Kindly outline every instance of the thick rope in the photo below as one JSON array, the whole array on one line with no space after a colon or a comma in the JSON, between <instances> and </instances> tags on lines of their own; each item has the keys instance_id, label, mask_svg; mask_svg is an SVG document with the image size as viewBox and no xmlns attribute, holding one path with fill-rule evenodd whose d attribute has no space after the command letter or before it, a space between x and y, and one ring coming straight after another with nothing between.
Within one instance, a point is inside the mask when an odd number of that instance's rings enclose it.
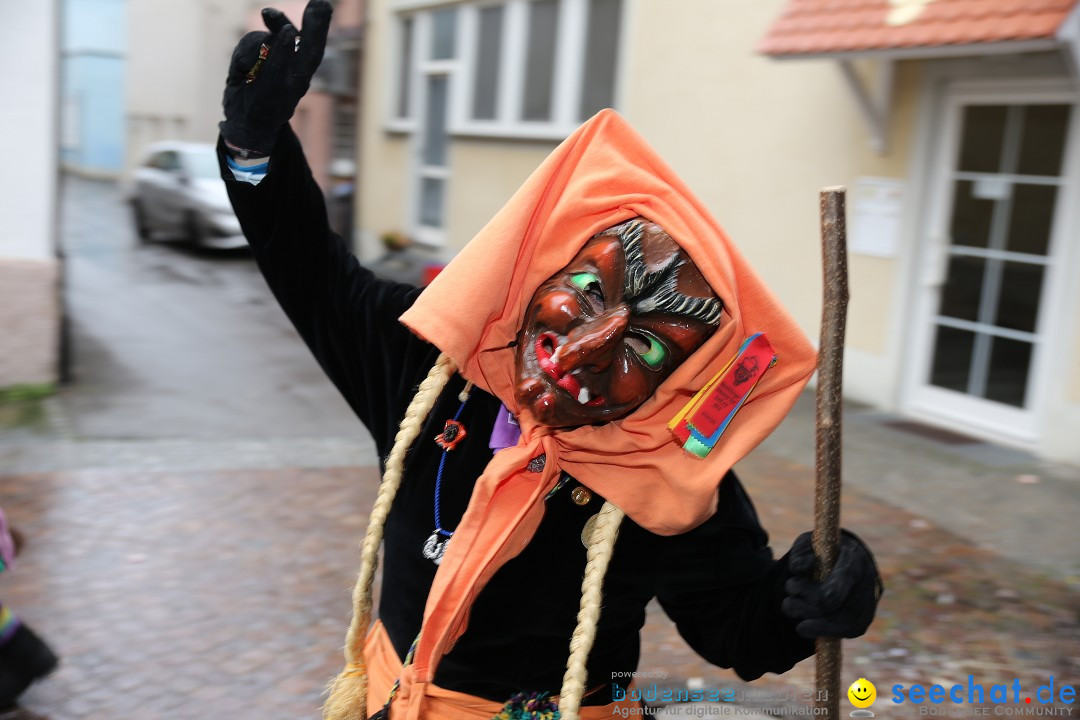
<instances>
[{"instance_id":1,"label":"thick rope","mask_svg":"<svg viewBox=\"0 0 1080 720\"><path fill-rule=\"evenodd\" d=\"M361 569L353 591L354 611L348 631L344 651L346 668L331 684L329 697L323 707L323 720L352 720L366 717L367 708L366 691L366 671L362 651L365 636L371 622L373 605L372 594L373 579L378 563L378 551L382 541L385 522L402 479L406 454L421 431L426 419L456 368L447 355L440 354L435 364L421 383L402 420L387 462L383 478L361 547Z\"/></svg>"},{"instance_id":2,"label":"thick rope","mask_svg":"<svg viewBox=\"0 0 1080 720\"><path fill-rule=\"evenodd\" d=\"M624 513L609 502L605 502L590 536L579 611L576 626L570 644L570 652L560 694L559 711L561 720L579 720L579 711L587 680L587 660L595 639L602 602L602 588L607 569L612 556Z\"/></svg>"}]
</instances>

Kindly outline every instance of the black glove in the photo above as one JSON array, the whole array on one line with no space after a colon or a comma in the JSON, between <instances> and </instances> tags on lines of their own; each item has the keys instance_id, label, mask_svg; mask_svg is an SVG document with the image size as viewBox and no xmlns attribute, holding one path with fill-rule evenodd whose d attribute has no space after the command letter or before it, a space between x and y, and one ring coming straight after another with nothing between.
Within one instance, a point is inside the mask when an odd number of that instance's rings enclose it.
<instances>
[{"instance_id":1,"label":"black glove","mask_svg":"<svg viewBox=\"0 0 1080 720\"><path fill-rule=\"evenodd\" d=\"M868 547L852 533L842 529L840 547L833 570L823 582L814 581L813 575L817 559L813 551L810 532L805 532L797 538L788 554L788 567L790 576L785 585L787 596L780 605L784 614L796 622L796 632L805 638L828 637L855 638L865 633L874 617L877 602L884 589L874 558Z\"/></svg>"},{"instance_id":2,"label":"black glove","mask_svg":"<svg viewBox=\"0 0 1080 720\"><path fill-rule=\"evenodd\" d=\"M332 10L329 0L310 0L304 10L302 31L298 31L281 11L271 8L262 9L262 18L270 32L253 31L245 35L235 48L231 60L223 98L225 120L218 125L226 145L233 154L239 157L269 156L279 130L291 118L300 99L306 92L324 53Z\"/></svg>"}]
</instances>

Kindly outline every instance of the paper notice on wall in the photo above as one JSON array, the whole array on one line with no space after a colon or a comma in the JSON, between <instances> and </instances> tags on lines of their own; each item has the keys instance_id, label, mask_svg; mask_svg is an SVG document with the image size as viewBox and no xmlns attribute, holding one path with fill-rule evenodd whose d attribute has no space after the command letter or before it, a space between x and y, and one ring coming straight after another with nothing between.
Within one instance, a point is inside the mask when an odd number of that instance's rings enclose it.
<instances>
[{"instance_id":1,"label":"paper notice on wall","mask_svg":"<svg viewBox=\"0 0 1080 720\"><path fill-rule=\"evenodd\" d=\"M849 250L853 253L880 257L893 258L897 256L899 246L900 226L904 184L904 180L876 177L860 177L854 183L849 216Z\"/></svg>"}]
</instances>

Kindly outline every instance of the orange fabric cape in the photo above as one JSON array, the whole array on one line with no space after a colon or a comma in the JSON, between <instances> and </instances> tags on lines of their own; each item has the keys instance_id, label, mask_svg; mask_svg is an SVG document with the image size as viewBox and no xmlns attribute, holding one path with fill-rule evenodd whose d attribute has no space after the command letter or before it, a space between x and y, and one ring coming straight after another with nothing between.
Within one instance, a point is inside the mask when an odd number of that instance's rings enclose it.
<instances>
[{"instance_id":1,"label":"orange fabric cape","mask_svg":"<svg viewBox=\"0 0 1080 720\"><path fill-rule=\"evenodd\" d=\"M472 602L496 570L522 550L533 535L543 515L543 499L563 470L625 512L632 520L653 533L669 536L693 529L715 512L716 488L729 468L758 444L783 419L816 366L813 346L699 201L647 143L617 113L605 109L568 137L421 295L400 321L451 357L464 377L499 398L518 418L523 433L518 445L496 453L480 478L431 587L414 663L404 670L399 698L407 707L406 719L419 718L425 690L441 657L464 631ZM556 431L540 425L514 402L514 341L537 286L562 269L594 234L637 215L659 224L691 257L725 305L725 313L715 334L658 387L654 395L628 417L602 425ZM779 356L706 459L699 459L681 449L666 426L671 418L734 356L745 337L763 331ZM530 459L546 453L546 465L540 473L527 470Z\"/></svg>"},{"instance_id":2,"label":"orange fabric cape","mask_svg":"<svg viewBox=\"0 0 1080 720\"><path fill-rule=\"evenodd\" d=\"M366 638L364 652L368 670L368 704L366 717L371 717L382 708L394 682L401 675L402 663L381 623L376 622ZM505 702L496 702L459 692L428 685L425 692L423 716L424 720L492 720L504 707ZM620 700L613 700L607 704L581 707L580 720L611 720L617 715L624 717L640 713L640 703L629 692ZM397 705L395 705L393 720L397 720Z\"/></svg>"}]
</instances>

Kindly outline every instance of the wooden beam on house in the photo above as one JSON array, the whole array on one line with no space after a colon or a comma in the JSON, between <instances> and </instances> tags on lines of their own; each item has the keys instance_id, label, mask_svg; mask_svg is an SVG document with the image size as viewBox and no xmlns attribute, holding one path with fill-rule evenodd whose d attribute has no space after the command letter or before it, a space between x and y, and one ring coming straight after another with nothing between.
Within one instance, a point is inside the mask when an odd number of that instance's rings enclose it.
<instances>
[{"instance_id":1,"label":"wooden beam on house","mask_svg":"<svg viewBox=\"0 0 1080 720\"><path fill-rule=\"evenodd\" d=\"M870 134L870 146L879 155L884 155L888 149L888 121L892 106L894 67L895 61L884 57L879 61L876 87L868 87L869 83L859 73L850 58L840 58L838 63L844 78L856 101Z\"/></svg>"}]
</instances>

